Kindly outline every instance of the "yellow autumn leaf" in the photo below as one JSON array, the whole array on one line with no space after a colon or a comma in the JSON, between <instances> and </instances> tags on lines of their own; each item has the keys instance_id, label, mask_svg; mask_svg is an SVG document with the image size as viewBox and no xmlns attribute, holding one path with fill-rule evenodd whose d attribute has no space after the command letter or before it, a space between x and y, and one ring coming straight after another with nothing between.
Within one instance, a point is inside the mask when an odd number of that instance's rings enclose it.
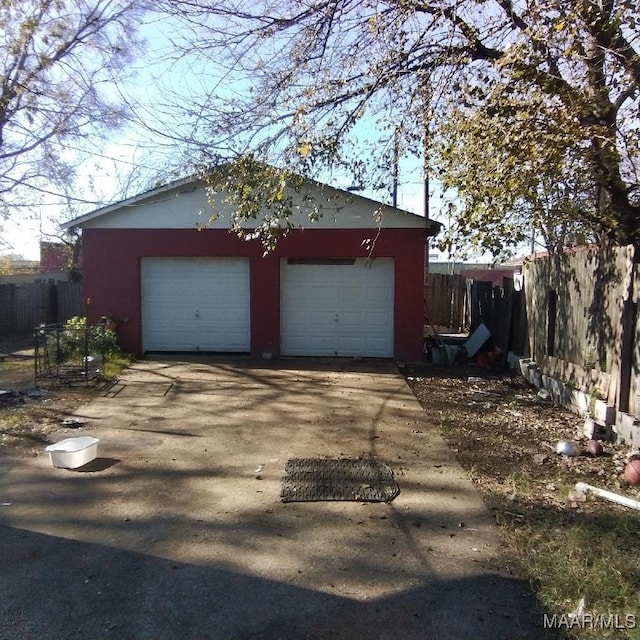
<instances>
[{"instance_id":1,"label":"yellow autumn leaf","mask_svg":"<svg viewBox=\"0 0 640 640\"><path fill-rule=\"evenodd\" d=\"M312 150L312 146L310 142L305 142L305 143L301 145L299 149L299 154L303 157L308 157Z\"/></svg>"}]
</instances>

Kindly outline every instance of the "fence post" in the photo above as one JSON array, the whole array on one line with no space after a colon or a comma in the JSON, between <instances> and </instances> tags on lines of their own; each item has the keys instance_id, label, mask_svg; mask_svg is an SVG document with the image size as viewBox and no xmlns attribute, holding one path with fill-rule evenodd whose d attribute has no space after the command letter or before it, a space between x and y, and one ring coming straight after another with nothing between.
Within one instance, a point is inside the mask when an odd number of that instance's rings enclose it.
<instances>
[{"instance_id":1,"label":"fence post","mask_svg":"<svg viewBox=\"0 0 640 640\"><path fill-rule=\"evenodd\" d=\"M528 338L528 320L526 304L525 288L516 291L514 286L514 298L512 322L512 341L511 350L522 356L529 356L530 352Z\"/></svg>"},{"instance_id":2,"label":"fence post","mask_svg":"<svg viewBox=\"0 0 640 640\"><path fill-rule=\"evenodd\" d=\"M513 307L515 288L513 278L503 277L503 284L502 295L500 299L499 314L497 323L497 330L498 334L495 341L502 354L502 365L506 364L506 360L511 342Z\"/></svg>"},{"instance_id":3,"label":"fence post","mask_svg":"<svg viewBox=\"0 0 640 640\"><path fill-rule=\"evenodd\" d=\"M630 404L631 382L633 371L633 346L637 316L637 300L638 292L634 291L634 287L637 276L638 261L640 257L640 251L638 247L634 247L631 255L627 289L622 302L619 365L619 375L616 398L618 410L628 413Z\"/></svg>"}]
</instances>

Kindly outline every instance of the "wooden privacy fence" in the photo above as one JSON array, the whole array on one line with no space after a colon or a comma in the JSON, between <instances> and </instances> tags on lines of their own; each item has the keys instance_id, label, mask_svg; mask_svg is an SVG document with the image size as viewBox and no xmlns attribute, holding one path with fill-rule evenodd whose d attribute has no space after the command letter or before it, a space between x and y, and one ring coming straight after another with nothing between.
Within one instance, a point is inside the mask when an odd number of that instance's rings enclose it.
<instances>
[{"instance_id":1,"label":"wooden privacy fence","mask_svg":"<svg viewBox=\"0 0 640 640\"><path fill-rule=\"evenodd\" d=\"M43 324L62 323L74 316L84 314L83 293L82 283L62 282L39 282L23 284L6 284L0 285L0 334L2 338L31 333L36 326Z\"/></svg>"},{"instance_id":2,"label":"wooden privacy fence","mask_svg":"<svg viewBox=\"0 0 640 640\"><path fill-rule=\"evenodd\" d=\"M495 287L489 282L474 281L468 286L462 276L428 274L425 287L425 316L434 325L457 328L469 327L472 333L482 322L489 328L493 344L503 351L530 357L540 366L542 373L590 395L592 399L603 400L619 411L640 417L640 267L634 247L603 247L589 246L568 250L562 254L526 261L523 268L524 288L516 292L513 278L504 278L502 287Z\"/></svg>"},{"instance_id":3,"label":"wooden privacy fence","mask_svg":"<svg viewBox=\"0 0 640 640\"><path fill-rule=\"evenodd\" d=\"M514 279L504 277L502 287L494 286L491 282L473 281L470 288L471 324L471 333L481 324L486 325L491 334L493 344L500 348L505 357L509 351L524 355L527 351L528 331L525 294L523 290L515 290Z\"/></svg>"},{"instance_id":4,"label":"wooden privacy fence","mask_svg":"<svg viewBox=\"0 0 640 640\"><path fill-rule=\"evenodd\" d=\"M515 289L513 278L503 278L503 287L495 286L490 282L472 281L461 275L433 274L428 273L425 280L425 321L436 327L447 328L456 332L462 332L468 329L472 332L483 322L489 329L492 337L492 343L500 348L505 355L510 351L525 355L527 348L527 317L524 291Z\"/></svg>"},{"instance_id":5,"label":"wooden privacy fence","mask_svg":"<svg viewBox=\"0 0 640 640\"><path fill-rule=\"evenodd\" d=\"M559 378L570 385L607 402L618 409L640 416L640 324L637 311L640 300L640 278L632 247L599 248L592 246L575 249L561 255L535 260L525 265L525 286L530 327L529 336L529 353L547 375Z\"/></svg>"},{"instance_id":6,"label":"wooden privacy fence","mask_svg":"<svg viewBox=\"0 0 640 640\"><path fill-rule=\"evenodd\" d=\"M450 329L456 332L462 332L469 324L468 312L467 282L465 277L457 274L450 274L426 273L424 296L425 304L425 319L433 325Z\"/></svg>"}]
</instances>

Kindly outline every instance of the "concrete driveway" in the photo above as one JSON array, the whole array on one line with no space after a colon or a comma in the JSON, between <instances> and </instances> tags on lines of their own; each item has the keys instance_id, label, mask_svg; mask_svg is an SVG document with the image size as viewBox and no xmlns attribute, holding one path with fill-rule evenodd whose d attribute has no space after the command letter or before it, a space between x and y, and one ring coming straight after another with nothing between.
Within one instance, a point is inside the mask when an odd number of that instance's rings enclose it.
<instances>
[{"instance_id":1,"label":"concrete driveway","mask_svg":"<svg viewBox=\"0 0 640 640\"><path fill-rule=\"evenodd\" d=\"M88 423L81 433L100 437L99 458L84 471L53 469L46 455L24 459L0 458L0 638L263 639L378 639L541 638L543 618L527 585L508 575L493 522L478 494L391 362L296 360L269 362L201 357L198 361L143 361L132 366L115 386L74 415ZM393 468L402 492L391 504L344 502L281 503L280 485L285 463L290 457L357 456L375 455ZM62 430L54 440L80 433Z\"/></svg>"}]
</instances>

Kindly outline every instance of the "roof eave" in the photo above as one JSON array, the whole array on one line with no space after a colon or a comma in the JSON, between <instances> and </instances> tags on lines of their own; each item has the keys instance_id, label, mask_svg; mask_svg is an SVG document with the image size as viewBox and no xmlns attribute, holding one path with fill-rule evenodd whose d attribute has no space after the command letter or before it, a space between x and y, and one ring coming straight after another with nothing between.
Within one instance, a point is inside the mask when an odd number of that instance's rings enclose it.
<instances>
[{"instance_id":1,"label":"roof eave","mask_svg":"<svg viewBox=\"0 0 640 640\"><path fill-rule=\"evenodd\" d=\"M119 209L138 204L143 201L157 196L190 183L198 182L197 176L193 175L185 178L182 178L131 197L122 201L110 204L73 219L64 223L60 224L60 228L70 230L81 226L85 223Z\"/></svg>"},{"instance_id":2,"label":"roof eave","mask_svg":"<svg viewBox=\"0 0 640 640\"><path fill-rule=\"evenodd\" d=\"M195 174L166 184L121 201L104 206L59 225L61 229L72 230L81 227L86 223L120 209L136 205L142 202L159 196L169 191L177 189L185 185L199 182L199 178ZM419 214L386 204L358 194L307 178L308 182L322 188L328 188L335 192L370 203L379 207L383 207L414 218L423 218L428 236L437 236L442 228L442 224L434 220L426 219Z\"/></svg>"}]
</instances>

